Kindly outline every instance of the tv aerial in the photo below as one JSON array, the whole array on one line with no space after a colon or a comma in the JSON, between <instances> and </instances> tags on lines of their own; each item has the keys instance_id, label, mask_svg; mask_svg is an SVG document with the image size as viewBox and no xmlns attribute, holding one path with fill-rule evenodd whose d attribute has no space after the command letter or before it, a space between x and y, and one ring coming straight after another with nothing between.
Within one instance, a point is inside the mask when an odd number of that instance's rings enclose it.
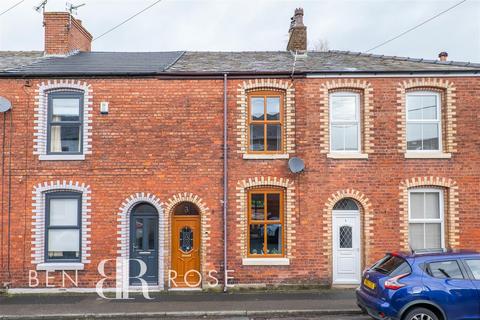
<instances>
[{"instance_id":1,"label":"tv aerial","mask_svg":"<svg viewBox=\"0 0 480 320\"><path fill-rule=\"evenodd\" d=\"M71 15L74 14L76 15L77 13L77 9L85 5L85 3L77 5L75 5L69 2L66 2L66 9Z\"/></svg>"},{"instance_id":2,"label":"tv aerial","mask_svg":"<svg viewBox=\"0 0 480 320\"><path fill-rule=\"evenodd\" d=\"M34 7L34 10L38 12L39 14L42 10L43 14L45 11L45 7L47 3L48 0L43 0L39 5Z\"/></svg>"}]
</instances>

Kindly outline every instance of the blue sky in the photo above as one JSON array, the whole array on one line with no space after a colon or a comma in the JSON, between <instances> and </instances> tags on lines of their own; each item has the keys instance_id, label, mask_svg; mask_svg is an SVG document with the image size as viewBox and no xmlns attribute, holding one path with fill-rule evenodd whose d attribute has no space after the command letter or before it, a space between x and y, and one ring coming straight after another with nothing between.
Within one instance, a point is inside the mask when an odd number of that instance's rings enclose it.
<instances>
[{"instance_id":1,"label":"blue sky","mask_svg":"<svg viewBox=\"0 0 480 320\"><path fill-rule=\"evenodd\" d=\"M320 1L226 0L164 0L146 12L109 34L93 42L93 51L160 51L175 50L232 51L285 50L289 21L296 7L304 7L310 48L321 39L328 41L330 49L364 51L396 35L459 2L460 0L421 0L414 1L392 0ZM469 0L456 8L401 38L376 50L374 53L435 59L440 51L447 51L451 60L480 62L480 0ZM32 10L41 0L27 0L0 18L0 50L43 50L42 15ZM76 4L87 3L78 10L77 16L95 37L150 4L155 0L67 0ZM48 0L47 11L61 11L65 9L65 0ZM0 12L14 4L19 0L0 0Z\"/></svg>"}]
</instances>

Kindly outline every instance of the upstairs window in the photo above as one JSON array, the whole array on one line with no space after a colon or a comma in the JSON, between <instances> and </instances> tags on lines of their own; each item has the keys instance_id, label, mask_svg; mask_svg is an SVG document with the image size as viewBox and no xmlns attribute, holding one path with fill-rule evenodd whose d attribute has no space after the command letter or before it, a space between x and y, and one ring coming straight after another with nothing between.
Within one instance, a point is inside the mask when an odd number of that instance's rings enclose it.
<instances>
[{"instance_id":1,"label":"upstairs window","mask_svg":"<svg viewBox=\"0 0 480 320\"><path fill-rule=\"evenodd\" d=\"M434 189L412 189L409 193L409 243L413 250L424 249L438 249L444 247L444 231L443 194L442 190Z\"/></svg>"},{"instance_id":2,"label":"upstairs window","mask_svg":"<svg viewBox=\"0 0 480 320\"><path fill-rule=\"evenodd\" d=\"M407 114L406 118L407 124L406 122L407 151L441 151L442 146L441 131L441 102L439 93L427 91L415 91L406 94L406 109Z\"/></svg>"},{"instance_id":3,"label":"upstairs window","mask_svg":"<svg viewBox=\"0 0 480 320\"><path fill-rule=\"evenodd\" d=\"M47 154L82 154L83 148L82 142L83 122L83 93L77 92L53 92L48 95L48 113L47 136Z\"/></svg>"},{"instance_id":4,"label":"upstairs window","mask_svg":"<svg viewBox=\"0 0 480 320\"><path fill-rule=\"evenodd\" d=\"M81 253L81 193L71 192L54 192L46 194L46 228L45 232L46 254L46 261L80 261Z\"/></svg>"},{"instance_id":5,"label":"upstairs window","mask_svg":"<svg viewBox=\"0 0 480 320\"><path fill-rule=\"evenodd\" d=\"M351 152L360 153L361 149L360 132L360 95L352 92L336 92L330 94L330 151L333 153L340 152Z\"/></svg>"},{"instance_id":6,"label":"upstairs window","mask_svg":"<svg viewBox=\"0 0 480 320\"><path fill-rule=\"evenodd\" d=\"M249 113L248 111L249 144L248 149L250 153L279 153L283 152L283 147L282 143L283 137L283 95L278 92L257 92L249 94L248 99Z\"/></svg>"}]
</instances>

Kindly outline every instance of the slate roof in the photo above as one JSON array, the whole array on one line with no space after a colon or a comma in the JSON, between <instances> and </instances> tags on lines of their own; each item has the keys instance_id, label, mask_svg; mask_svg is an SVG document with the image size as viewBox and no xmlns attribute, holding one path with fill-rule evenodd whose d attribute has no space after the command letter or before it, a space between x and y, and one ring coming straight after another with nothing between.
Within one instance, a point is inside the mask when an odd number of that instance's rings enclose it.
<instances>
[{"instance_id":1,"label":"slate roof","mask_svg":"<svg viewBox=\"0 0 480 320\"><path fill-rule=\"evenodd\" d=\"M21 66L28 65L36 61L40 60L43 56L43 52L39 51L0 51L0 72L3 71L14 68L17 68Z\"/></svg>"},{"instance_id":2,"label":"slate roof","mask_svg":"<svg viewBox=\"0 0 480 320\"><path fill-rule=\"evenodd\" d=\"M284 51L244 52L195 52L173 51L171 52L81 52L65 57L52 56L48 57L40 57L41 53L22 54L13 52L0 52L0 76L92 76L155 75L217 74L227 72L233 74L291 74L295 63L295 74L317 73L405 73L426 72L430 73L467 72L480 72L480 64L463 62L428 60L386 56L342 51L310 52L305 56L299 56L296 60L290 52ZM16 62L18 67L13 68Z\"/></svg>"}]
</instances>

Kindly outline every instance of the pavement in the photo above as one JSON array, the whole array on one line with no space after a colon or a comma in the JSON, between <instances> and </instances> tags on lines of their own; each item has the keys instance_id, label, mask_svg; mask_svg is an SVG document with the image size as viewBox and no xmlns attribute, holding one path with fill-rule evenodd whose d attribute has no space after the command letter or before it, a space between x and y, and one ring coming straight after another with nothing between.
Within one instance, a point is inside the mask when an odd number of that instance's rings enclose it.
<instances>
[{"instance_id":1,"label":"pavement","mask_svg":"<svg viewBox=\"0 0 480 320\"><path fill-rule=\"evenodd\" d=\"M147 300L141 295L130 294L130 300L109 300L101 298L95 294L20 294L4 296L0 296L0 319L44 320L49 319L149 319L157 318L168 319L294 319L368 319L360 315L360 311L356 305L354 291L350 289L327 289L323 290L281 292L277 291L261 292L212 293L204 292L182 292L150 293L152 300Z\"/></svg>"}]
</instances>

